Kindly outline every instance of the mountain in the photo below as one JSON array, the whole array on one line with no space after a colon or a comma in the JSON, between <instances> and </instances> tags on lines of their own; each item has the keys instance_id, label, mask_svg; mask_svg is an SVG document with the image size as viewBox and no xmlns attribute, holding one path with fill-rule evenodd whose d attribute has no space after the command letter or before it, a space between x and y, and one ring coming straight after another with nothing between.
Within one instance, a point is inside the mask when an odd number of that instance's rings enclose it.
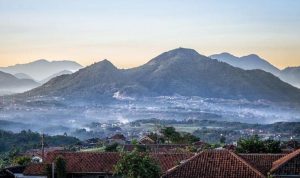
<instances>
[{"instance_id":1,"label":"mountain","mask_svg":"<svg viewBox=\"0 0 300 178\"><path fill-rule=\"evenodd\" d=\"M246 55L248 56L237 57L229 53L221 53L219 54L211 55L210 58L219 60L220 61L227 63L235 67L238 67L246 70L259 69L269 72L276 76L279 76L280 70L265 60L254 54Z\"/></svg>"},{"instance_id":2,"label":"mountain","mask_svg":"<svg viewBox=\"0 0 300 178\"><path fill-rule=\"evenodd\" d=\"M241 68L247 70L256 69L260 69L273 74L273 75L277 76L282 80L296 87L300 88L300 67L289 67L281 71L277 68L265 60L254 54L249 55L241 57L237 57L229 53L223 53L219 54L211 55L210 58L219 60L220 61L227 63L233 66Z\"/></svg>"},{"instance_id":3,"label":"mountain","mask_svg":"<svg viewBox=\"0 0 300 178\"><path fill-rule=\"evenodd\" d=\"M290 67L283 69L280 74L280 78L285 81L292 84L293 85L299 88L300 88L300 67Z\"/></svg>"},{"instance_id":4,"label":"mountain","mask_svg":"<svg viewBox=\"0 0 300 178\"><path fill-rule=\"evenodd\" d=\"M39 83L43 84L48 82L49 81L53 78L63 75L66 75L74 73L73 72L66 70L62 70L64 71L59 72L48 77L39 82Z\"/></svg>"},{"instance_id":5,"label":"mountain","mask_svg":"<svg viewBox=\"0 0 300 178\"><path fill-rule=\"evenodd\" d=\"M24 64L18 64L13 66L5 67L0 67L0 71L1 71L12 74L20 73L24 73L32 77L34 80L39 81L43 80L48 77L64 70L68 70L74 72L82 68L83 67L79 64L73 61L56 61L50 62L46 60L42 59L43 60L38 60L30 63Z\"/></svg>"},{"instance_id":6,"label":"mountain","mask_svg":"<svg viewBox=\"0 0 300 178\"><path fill-rule=\"evenodd\" d=\"M13 75L19 79L27 79L34 80L32 77L24 73L17 73Z\"/></svg>"},{"instance_id":7,"label":"mountain","mask_svg":"<svg viewBox=\"0 0 300 178\"><path fill-rule=\"evenodd\" d=\"M195 96L210 98L241 99L256 100L262 99L280 102L300 102L300 90L282 81L270 73L265 72L261 70L245 70L234 67L226 63L211 59L205 56L201 55L193 49L178 48L161 54L142 66L130 69L119 69L107 60L104 60L82 69L72 74L60 76L53 79L42 86L25 93L26 96L37 96L41 95L48 96L55 96L74 99L93 99L98 101L103 98L111 98L117 93L120 95L140 97L147 96L170 96L174 95Z\"/></svg>"},{"instance_id":8,"label":"mountain","mask_svg":"<svg viewBox=\"0 0 300 178\"><path fill-rule=\"evenodd\" d=\"M22 92L27 91L40 85L36 82L30 79L19 79L14 76L10 74L6 73L0 71L0 95L4 95L9 94L18 93Z\"/></svg>"}]
</instances>

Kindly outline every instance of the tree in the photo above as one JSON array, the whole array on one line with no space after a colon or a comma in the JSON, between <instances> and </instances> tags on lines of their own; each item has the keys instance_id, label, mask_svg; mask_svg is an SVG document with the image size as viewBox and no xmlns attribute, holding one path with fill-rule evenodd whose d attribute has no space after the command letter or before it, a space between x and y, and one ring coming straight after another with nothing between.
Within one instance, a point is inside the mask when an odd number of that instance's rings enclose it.
<instances>
[{"instance_id":1,"label":"tree","mask_svg":"<svg viewBox=\"0 0 300 178\"><path fill-rule=\"evenodd\" d=\"M223 144L225 144L226 141L226 137L222 135L221 135L220 139L220 143Z\"/></svg>"},{"instance_id":2,"label":"tree","mask_svg":"<svg viewBox=\"0 0 300 178\"><path fill-rule=\"evenodd\" d=\"M114 168L114 174L128 178L142 178L146 177L151 178L156 178L160 177L161 171L161 170L157 163L146 153L141 153L135 150L129 153L124 153Z\"/></svg>"},{"instance_id":3,"label":"tree","mask_svg":"<svg viewBox=\"0 0 300 178\"><path fill-rule=\"evenodd\" d=\"M281 153L280 142L281 141L277 141L269 139L265 141L264 140L265 149L267 153Z\"/></svg>"},{"instance_id":4,"label":"tree","mask_svg":"<svg viewBox=\"0 0 300 178\"><path fill-rule=\"evenodd\" d=\"M163 134L165 138L168 142L172 141L176 141L179 140L180 134L177 132L176 131L174 127L165 127L161 129L161 133Z\"/></svg>"},{"instance_id":5,"label":"tree","mask_svg":"<svg viewBox=\"0 0 300 178\"><path fill-rule=\"evenodd\" d=\"M243 153L280 153L281 151L280 146L280 142L278 141L271 140L271 139L263 141L256 135L253 136L247 139L241 139L238 141L237 150L238 152Z\"/></svg>"},{"instance_id":6,"label":"tree","mask_svg":"<svg viewBox=\"0 0 300 178\"><path fill-rule=\"evenodd\" d=\"M114 144L107 145L105 148L105 152L118 152L118 148L119 144L117 143L112 143Z\"/></svg>"},{"instance_id":7,"label":"tree","mask_svg":"<svg viewBox=\"0 0 300 178\"><path fill-rule=\"evenodd\" d=\"M17 165L24 166L28 165L31 161L31 158L26 156L22 156L14 158L13 163L13 164Z\"/></svg>"},{"instance_id":8,"label":"tree","mask_svg":"<svg viewBox=\"0 0 300 178\"><path fill-rule=\"evenodd\" d=\"M147 135L147 136L153 140L154 141L156 141L154 142L158 144L161 143L165 143L165 140L163 136L157 134L157 133L152 132Z\"/></svg>"},{"instance_id":9,"label":"tree","mask_svg":"<svg viewBox=\"0 0 300 178\"><path fill-rule=\"evenodd\" d=\"M162 133L166 141L167 139L168 141L169 142L183 144L191 144L197 141L199 141L199 138L189 133L183 133L177 132L175 128L173 127L165 127L161 129L161 133Z\"/></svg>"},{"instance_id":10,"label":"tree","mask_svg":"<svg viewBox=\"0 0 300 178\"><path fill-rule=\"evenodd\" d=\"M66 178L66 163L63 157L59 156L58 156L55 161L55 165L57 176L57 178Z\"/></svg>"},{"instance_id":11,"label":"tree","mask_svg":"<svg viewBox=\"0 0 300 178\"><path fill-rule=\"evenodd\" d=\"M199 138L189 133L185 133L184 135L183 133L182 139L184 143L186 143L191 144L200 140Z\"/></svg>"}]
</instances>

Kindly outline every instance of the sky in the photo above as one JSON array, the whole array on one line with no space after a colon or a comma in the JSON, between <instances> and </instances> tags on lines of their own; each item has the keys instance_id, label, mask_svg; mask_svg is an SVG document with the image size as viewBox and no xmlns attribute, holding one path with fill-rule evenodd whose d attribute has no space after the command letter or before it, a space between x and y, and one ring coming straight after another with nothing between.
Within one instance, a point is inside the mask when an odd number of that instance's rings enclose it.
<instances>
[{"instance_id":1,"label":"sky","mask_svg":"<svg viewBox=\"0 0 300 178\"><path fill-rule=\"evenodd\" d=\"M128 68L141 65L163 52L179 47L192 48L204 55L226 52L239 56L256 53L280 69L289 66L300 66L300 1L292 0L228 0L224 1L218 0L150 0L117 0L111 1L89 0L0 0L0 66L7 66L19 63L25 63L39 59L58 60L73 60L85 66L104 59L108 59L119 68Z\"/></svg>"}]
</instances>

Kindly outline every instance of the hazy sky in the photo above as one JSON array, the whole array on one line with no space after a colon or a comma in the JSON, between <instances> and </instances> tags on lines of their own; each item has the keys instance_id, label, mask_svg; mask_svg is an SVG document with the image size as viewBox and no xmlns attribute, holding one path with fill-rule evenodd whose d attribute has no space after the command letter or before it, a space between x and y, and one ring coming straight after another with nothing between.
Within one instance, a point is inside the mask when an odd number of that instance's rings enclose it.
<instances>
[{"instance_id":1,"label":"hazy sky","mask_svg":"<svg viewBox=\"0 0 300 178\"><path fill-rule=\"evenodd\" d=\"M162 52L179 47L195 48L200 54L209 55L226 51L239 56L251 53L255 53L266 59L277 67L282 68L288 66L300 66L300 1L294 0L207 0L177 0L117 0L111 1L89 0L0 0L0 66L5 66L17 63L23 63L43 58L52 60L71 59L85 65L107 58L120 68L126 68L141 65Z\"/></svg>"}]
</instances>

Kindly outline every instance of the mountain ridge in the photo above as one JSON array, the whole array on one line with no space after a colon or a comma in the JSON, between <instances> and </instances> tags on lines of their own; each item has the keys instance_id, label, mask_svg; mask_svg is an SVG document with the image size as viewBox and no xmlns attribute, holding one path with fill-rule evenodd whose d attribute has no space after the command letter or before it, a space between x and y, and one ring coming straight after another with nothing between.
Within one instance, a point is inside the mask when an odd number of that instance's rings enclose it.
<instances>
[{"instance_id":1,"label":"mountain ridge","mask_svg":"<svg viewBox=\"0 0 300 178\"><path fill-rule=\"evenodd\" d=\"M40 84L30 79L20 79L11 74L10 74L0 71L0 95L4 95L16 93L23 92L31 89L36 87L40 85Z\"/></svg>"},{"instance_id":2,"label":"mountain ridge","mask_svg":"<svg viewBox=\"0 0 300 178\"><path fill-rule=\"evenodd\" d=\"M129 69L119 69L107 60L104 60L89 66L69 75L64 75L53 79L42 86L32 90L26 93L27 96L35 96L39 95L56 96L76 99L81 98L91 98L96 100L103 97L111 99L116 92L122 94L132 96L156 96L171 95L196 96L213 98L257 100L262 99L280 102L300 101L300 90L282 81L278 78L267 72L260 70L244 70L232 66L226 63L211 59L198 53L194 49L178 48L159 55L143 65Z\"/></svg>"},{"instance_id":3,"label":"mountain ridge","mask_svg":"<svg viewBox=\"0 0 300 178\"><path fill-rule=\"evenodd\" d=\"M68 70L74 72L82 68L82 66L76 62L67 60L55 61L49 61L44 59L40 59L35 61L23 64L18 64L6 67L0 67L0 71L2 71L6 73L14 74L18 73L22 73L26 74L30 76L36 81L40 81L52 75L64 70Z\"/></svg>"},{"instance_id":4,"label":"mountain ridge","mask_svg":"<svg viewBox=\"0 0 300 178\"><path fill-rule=\"evenodd\" d=\"M216 59L220 61L225 62L233 66L241 68L246 70L259 69L269 72L276 76L277 76L282 80L296 87L300 88L300 72L296 71L298 67L288 67L282 70L279 69L274 66L266 60L261 58L257 55L256 54L252 54L240 57L238 57L226 52L209 56L213 59Z\"/></svg>"}]
</instances>

